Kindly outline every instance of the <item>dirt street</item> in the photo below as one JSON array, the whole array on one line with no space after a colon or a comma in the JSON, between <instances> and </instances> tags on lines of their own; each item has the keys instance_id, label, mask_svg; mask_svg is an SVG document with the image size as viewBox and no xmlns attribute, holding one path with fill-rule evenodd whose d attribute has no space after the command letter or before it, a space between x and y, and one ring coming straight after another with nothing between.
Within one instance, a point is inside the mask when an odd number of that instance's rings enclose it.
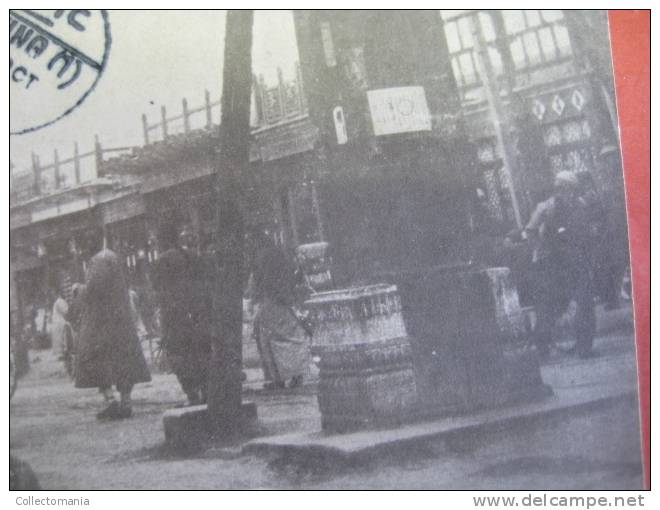
<instances>
[{"instance_id":1,"label":"dirt street","mask_svg":"<svg viewBox=\"0 0 660 510\"><path fill-rule=\"evenodd\" d=\"M642 487L637 403L633 398L596 411L585 412L524 427L481 435L470 435L452 444L440 443L394 458L383 457L367 465L349 466L303 466L278 460L227 454L226 450L213 449L188 457L175 456L164 450L161 417L165 410L183 402L183 395L172 374L155 374L151 383L138 386L134 391L134 417L119 423L98 423L94 415L103 405L100 395L95 390L76 390L58 362L48 353L33 354L32 371L21 381L10 408L11 452L31 464L44 489L182 489L307 488L496 488L633 489ZM593 360L555 359L544 370L544 379L552 384L596 384L605 377L617 377L625 384L635 384L633 337L612 335L598 340L601 355ZM314 385L308 385L291 393L254 391L259 385L254 370L249 370L245 398L257 402L262 433L269 434L319 429L320 425Z\"/></svg>"}]
</instances>

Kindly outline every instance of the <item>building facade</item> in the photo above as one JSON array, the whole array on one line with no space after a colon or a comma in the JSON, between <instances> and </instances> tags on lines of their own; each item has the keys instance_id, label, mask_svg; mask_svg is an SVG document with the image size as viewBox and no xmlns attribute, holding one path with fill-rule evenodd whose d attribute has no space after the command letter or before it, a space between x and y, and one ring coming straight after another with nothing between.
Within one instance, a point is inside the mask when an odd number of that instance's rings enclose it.
<instances>
[{"instance_id":1,"label":"building facade","mask_svg":"<svg viewBox=\"0 0 660 510\"><path fill-rule=\"evenodd\" d=\"M279 72L277 85L268 87L260 76L254 78L250 170L244 177L242 202L249 227L265 229L292 254L297 245L326 240L331 246L337 286L375 280L390 271L414 267L472 262L478 256L473 241L480 229L496 237L526 220L535 204L549 194L555 172L564 169L591 173L607 201L618 204L616 215L625 227L625 208L606 15L602 11L498 11L384 12L372 11L295 11L294 20L300 58L295 79L286 83ZM199 251L207 250L214 237L214 177L220 138L212 109L218 105L207 96L205 107L189 110L184 99L183 114L151 126L144 117L145 144L109 158L99 144L90 153L72 157L77 179L68 184L59 177L60 161L44 167L36 161L31 173L13 174L11 202L11 255L18 295L25 304L46 301L49 290L83 278L86 261L101 238L124 257L127 274L137 285L148 284L150 269L158 257L158 227L163 218L174 213L193 230ZM80 179L80 161L84 156L95 163L92 179ZM190 120L196 112L207 120L203 129L190 129ZM183 131L174 135L167 121L182 120ZM43 185L44 172L53 170L50 189Z\"/></svg>"}]
</instances>

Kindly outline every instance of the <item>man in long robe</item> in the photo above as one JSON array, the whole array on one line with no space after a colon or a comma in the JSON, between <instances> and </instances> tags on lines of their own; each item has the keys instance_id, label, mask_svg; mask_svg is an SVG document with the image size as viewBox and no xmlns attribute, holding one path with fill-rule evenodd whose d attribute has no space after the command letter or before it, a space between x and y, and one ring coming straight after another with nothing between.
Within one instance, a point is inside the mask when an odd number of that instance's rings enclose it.
<instances>
[{"instance_id":1,"label":"man in long robe","mask_svg":"<svg viewBox=\"0 0 660 510\"><path fill-rule=\"evenodd\" d=\"M51 320L51 333L53 348L56 351L57 355L63 357L67 351L66 334L66 330L68 325L67 316L69 307L60 290L58 294L53 306Z\"/></svg>"},{"instance_id":2,"label":"man in long robe","mask_svg":"<svg viewBox=\"0 0 660 510\"><path fill-rule=\"evenodd\" d=\"M82 311L78 345L78 350L75 385L79 388L98 387L109 405L96 416L100 419L120 419L130 417L132 413L131 394L133 386L137 383L150 381L151 377L142 350L131 315L128 292L122 273L119 259L113 251L104 249L90 259L83 298L84 306ZM120 394L120 402L115 399L113 385Z\"/></svg>"},{"instance_id":3,"label":"man in long robe","mask_svg":"<svg viewBox=\"0 0 660 510\"><path fill-rule=\"evenodd\" d=\"M261 359L267 389L284 388L288 379L291 387L300 385L309 368L310 359L309 336L296 315L295 309L296 299L296 278L295 267L283 251L264 235L259 238L257 242L260 247L256 260L254 271L254 295L258 308L254 323L254 334Z\"/></svg>"},{"instance_id":4,"label":"man in long robe","mask_svg":"<svg viewBox=\"0 0 660 510\"><path fill-rule=\"evenodd\" d=\"M207 391L208 362L211 352L210 325L210 301L206 291L205 274L201 259L192 249L186 249L188 245L182 235L181 244L176 222L165 223L159 235L164 251L158 261L155 284L159 299L161 314L162 345L167 355L167 359L191 405L206 403Z\"/></svg>"}]
</instances>

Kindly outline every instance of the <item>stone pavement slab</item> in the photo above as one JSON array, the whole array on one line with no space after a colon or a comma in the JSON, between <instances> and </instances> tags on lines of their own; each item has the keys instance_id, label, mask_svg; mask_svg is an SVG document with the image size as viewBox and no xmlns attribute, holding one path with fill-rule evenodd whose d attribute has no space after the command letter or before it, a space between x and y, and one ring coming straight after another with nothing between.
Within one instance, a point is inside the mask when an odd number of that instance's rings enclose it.
<instances>
[{"instance_id":1,"label":"stone pavement slab","mask_svg":"<svg viewBox=\"0 0 660 510\"><path fill-rule=\"evenodd\" d=\"M346 460L375 454L381 451L403 448L430 440L449 439L465 433L509 426L564 413L584 412L628 399L637 400L637 381L634 356L630 351L626 354L607 355L586 360L567 359L562 363L556 363L543 367L543 380L552 387L555 394L539 401L496 409L486 410L468 415L436 419L389 429L365 430L344 434L326 435L319 429L254 439L244 444L243 451L247 453L302 457L329 457Z\"/></svg>"}]
</instances>

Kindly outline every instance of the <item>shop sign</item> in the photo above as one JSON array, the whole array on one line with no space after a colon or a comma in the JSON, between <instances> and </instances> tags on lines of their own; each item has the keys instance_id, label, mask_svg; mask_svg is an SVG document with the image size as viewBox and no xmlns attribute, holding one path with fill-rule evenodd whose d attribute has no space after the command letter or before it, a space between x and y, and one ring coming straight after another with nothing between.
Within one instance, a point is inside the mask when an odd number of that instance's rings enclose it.
<instances>
[{"instance_id":1,"label":"shop sign","mask_svg":"<svg viewBox=\"0 0 660 510\"><path fill-rule=\"evenodd\" d=\"M318 130L307 120L301 123L295 123L274 127L254 135L255 139L255 144L258 148L261 161L266 162L309 151L314 149L315 143L318 137Z\"/></svg>"},{"instance_id":2,"label":"shop sign","mask_svg":"<svg viewBox=\"0 0 660 510\"><path fill-rule=\"evenodd\" d=\"M431 130L431 117L426 100L424 88L420 86L409 86L384 89L370 90L367 94L374 132L376 136Z\"/></svg>"}]
</instances>

